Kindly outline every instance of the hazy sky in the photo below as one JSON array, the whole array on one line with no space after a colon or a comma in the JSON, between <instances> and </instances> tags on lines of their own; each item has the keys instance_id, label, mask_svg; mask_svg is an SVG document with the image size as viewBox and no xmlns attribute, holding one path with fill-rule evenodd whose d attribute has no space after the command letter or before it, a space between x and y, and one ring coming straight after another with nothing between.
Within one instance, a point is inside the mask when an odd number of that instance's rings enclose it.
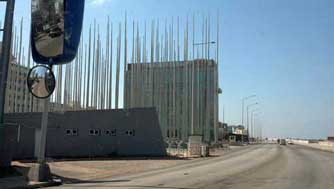
<instances>
[{"instance_id":1,"label":"hazy sky","mask_svg":"<svg viewBox=\"0 0 334 189\"><path fill-rule=\"evenodd\" d=\"M210 13L214 17L219 9L221 17L221 40L219 78L220 86L224 92L220 99L220 120L223 120L222 107L225 106L225 122L238 125L241 121L241 98L253 94L258 94L259 108L262 113L259 117L264 128L264 133L268 136L285 136L311 138L325 137L334 134L334 21L334 1L328 0L205 0L86 0L84 27L85 31L95 18L103 26L108 15L114 21L118 21L124 18L124 14L126 10L130 20L135 19L140 21L160 18L162 19L180 16L184 20L186 16L194 14L198 15ZM25 40L28 36L30 13L30 0L16 0L15 20L16 24L23 16L25 25ZM0 8L0 16L3 17L3 8Z\"/></svg>"}]
</instances>

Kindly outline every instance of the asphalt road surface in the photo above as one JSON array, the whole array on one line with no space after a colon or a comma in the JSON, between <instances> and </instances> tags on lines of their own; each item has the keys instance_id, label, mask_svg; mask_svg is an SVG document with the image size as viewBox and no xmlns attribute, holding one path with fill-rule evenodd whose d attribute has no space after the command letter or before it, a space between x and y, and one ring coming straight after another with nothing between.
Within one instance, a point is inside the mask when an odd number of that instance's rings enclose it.
<instances>
[{"instance_id":1,"label":"asphalt road surface","mask_svg":"<svg viewBox=\"0 0 334 189\"><path fill-rule=\"evenodd\" d=\"M259 145L244 148L230 152L220 157L208 158L204 160L200 159L166 169L162 169L143 173L120 177L74 184L63 185L59 188L131 188L152 188L175 189L221 189L253 189L255 188L266 189L329 189L334 188L334 153L326 152L296 145L281 146L277 145Z\"/></svg>"},{"instance_id":2,"label":"asphalt road surface","mask_svg":"<svg viewBox=\"0 0 334 189\"><path fill-rule=\"evenodd\" d=\"M51 57L59 55L63 53L63 44L64 38L63 34L59 36L53 38L49 36L47 35L49 34L45 34L44 36L39 39L36 43L36 48L40 54L46 57Z\"/></svg>"}]
</instances>

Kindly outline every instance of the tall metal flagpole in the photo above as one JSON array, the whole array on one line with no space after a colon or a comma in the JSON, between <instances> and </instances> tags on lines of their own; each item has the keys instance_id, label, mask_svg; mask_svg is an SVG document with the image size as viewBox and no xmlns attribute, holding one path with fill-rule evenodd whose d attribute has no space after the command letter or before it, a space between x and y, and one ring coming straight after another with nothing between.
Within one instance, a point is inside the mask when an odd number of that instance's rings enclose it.
<instances>
[{"instance_id":1,"label":"tall metal flagpole","mask_svg":"<svg viewBox=\"0 0 334 189\"><path fill-rule=\"evenodd\" d=\"M140 104L140 96L138 95L137 94L139 94L138 87L139 89L139 81L138 77L139 71L139 65L138 65L140 62L140 46L139 29L139 25L137 20L136 27L136 49L135 56L136 60L135 69L135 88L134 94L136 94L135 96L135 107L138 107Z\"/></svg>"},{"instance_id":2,"label":"tall metal flagpole","mask_svg":"<svg viewBox=\"0 0 334 189\"><path fill-rule=\"evenodd\" d=\"M90 94L88 94L86 89L88 84L87 77L88 73L87 64L88 64L87 57L88 53L87 52L88 48L87 47L87 43L85 43L85 54L84 63L83 67L84 71L83 84L84 82L83 91L83 108L85 108L85 109L89 107L86 106L87 100L86 101L87 97Z\"/></svg>"},{"instance_id":3,"label":"tall metal flagpole","mask_svg":"<svg viewBox=\"0 0 334 189\"><path fill-rule=\"evenodd\" d=\"M125 104L127 93L126 86L128 85L124 82L126 82L126 78L127 64L127 13L125 13L125 17L124 32L124 72L123 79L124 77L123 82L123 108L125 108Z\"/></svg>"},{"instance_id":4,"label":"tall metal flagpole","mask_svg":"<svg viewBox=\"0 0 334 189\"><path fill-rule=\"evenodd\" d=\"M96 71L95 73L96 66L95 65L96 57L95 59L96 53L96 21L94 18L93 38L93 45L92 54L93 52L92 59L92 85L91 89L92 87L91 94L92 94L91 97L91 106L95 108L96 108L95 99L96 89L95 91L96 79L95 75Z\"/></svg>"},{"instance_id":5,"label":"tall metal flagpole","mask_svg":"<svg viewBox=\"0 0 334 189\"><path fill-rule=\"evenodd\" d=\"M189 135L189 97L188 99L189 91L189 87L188 83L189 79L189 70L188 53L188 42L189 24L189 20L187 15L185 34L184 41L184 55L186 75L185 73L185 84L186 82L185 89L185 100L184 98L185 104L185 110L186 114L184 115L185 117L184 125L185 125L184 129L185 139L187 139Z\"/></svg>"},{"instance_id":6,"label":"tall metal flagpole","mask_svg":"<svg viewBox=\"0 0 334 189\"><path fill-rule=\"evenodd\" d=\"M191 77L191 90L192 88L191 95L191 135L194 135L194 104L195 103L194 98L194 76L195 60L195 29L195 17L193 14L193 49L193 58L192 62Z\"/></svg>"},{"instance_id":7,"label":"tall metal flagpole","mask_svg":"<svg viewBox=\"0 0 334 189\"><path fill-rule=\"evenodd\" d=\"M209 131L210 131L210 122L211 118L210 109L210 91L208 90L206 90L206 117L205 122L206 128L206 132ZM208 60L206 60L205 64L206 74L206 85L209 86L210 84L209 70L210 68L210 61ZM203 42L205 37L205 41L207 44L207 19L205 18L203 18L203 36ZM204 47L207 47L203 45L202 46L202 52L204 57L206 57L206 52ZM208 134L208 138L210 138L210 134ZM206 58L208 59L208 57Z\"/></svg>"},{"instance_id":8,"label":"tall metal flagpole","mask_svg":"<svg viewBox=\"0 0 334 189\"><path fill-rule=\"evenodd\" d=\"M16 80L21 80L21 75L20 77L21 72L22 58L22 40L23 24L23 18L21 18L20 27L20 37L19 41L20 39L19 46L19 56L17 64L18 62L18 71L15 73L17 73ZM20 112L20 106L14 106L14 108L17 108L16 112ZM18 94L16 93L15 93L15 98L16 102L18 98ZM16 86L16 81L15 84Z\"/></svg>"},{"instance_id":9,"label":"tall metal flagpole","mask_svg":"<svg viewBox=\"0 0 334 189\"><path fill-rule=\"evenodd\" d=\"M109 102L110 101L109 94L111 89L109 89L110 77L109 78L110 74L109 70L110 68L110 63L109 58L110 60L110 53L109 55L110 49L109 51L110 45L110 24L109 17L108 15L107 25L106 42L106 69L105 67L106 73L106 84L105 88L106 104L106 109L110 109Z\"/></svg>"},{"instance_id":10,"label":"tall metal flagpole","mask_svg":"<svg viewBox=\"0 0 334 189\"><path fill-rule=\"evenodd\" d=\"M116 109L120 108L118 107L118 103L119 87L120 69L120 56L121 40L121 23L119 23L119 35L117 41L117 60L116 64L117 62L116 73L116 81L115 98L115 109Z\"/></svg>"},{"instance_id":11,"label":"tall metal flagpole","mask_svg":"<svg viewBox=\"0 0 334 189\"><path fill-rule=\"evenodd\" d=\"M4 144L4 135L3 131L4 127L3 120L4 112L5 96L6 88L6 84L8 72L8 68L10 60L11 54L12 29L13 23L13 17L15 2L15 0L7 0L5 18L4 26L3 31L2 48L0 55L0 64L1 62L0 72L1 76L0 81L0 167L6 167L10 166L11 159L10 161L7 157L2 157L8 154Z\"/></svg>"},{"instance_id":12,"label":"tall metal flagpole","mask_svg":"<svg viewBox=\"0 0 334 189\"><path fill-rule=\"evenodd\" d=\"M174 115L177 117L176 121L177 119L176 125L177 123L177 137L182 140L182 133L181 125L182 111L182 105L184 104L180 104L180 101L177 101L177 100L181 98L176 98L176 101L177 102L175 102L178 108L177 109L177 115ZM179 67L181 67L180 64L181 64L180 59L180 39L179 32L180 24L179 17L177 17L177 62ZM178 68L174 68L176 69L176 74L177 78L181 78L178 76L180 73ZM179 96L181 95L177 95L179 94L183 94L181 92L181 90L176 90L179 92L175 95ZM176 84L175 88L178 89L177 81Z\"/></svg>"},{"instance_id":13,"label":"tall metal flagpole","mask_svg":"<svg viewBox=\"0 0 334 189\"><path fill-rule=\"evenodd\" d=\"M217 42L216 47L216 55L217 69L217 73L216 75L218 84L217 82L217 91L219 87L219 65L222 65L220 64L219 63L219 59L220 37L220 13L218 10L217 15L217 39L216 44ZM217 112L216 111L217 118L218 120L219 110L217 106ZM217 102L216 106L220 105L219 104L219 97L218 95ZM225 111L223 116L224 118L225 120ZM218 91L217 92L218 94Z\"/></svg>"},{"instance_id":14,"label":"tall metal flagpole","mask_svg":"<svg viewBox=\"0 0 334 189\"><path fill-rule=\"evenodd\" d=\"M113 68L112 69L113 65L113 24L111 21L110 30L110 76L109 91L110 89L109 96L109 106L111 110L112 108L112 76L113 76L112 72Z\"/></svg>"},{"instance_id":15,"label":"tall metal flagpole","mask_svg":"<svg viewBox=\"0 0 334 189\"><path fill-rule=\"evenodd\" d=\"M28 63L28 68L31 68L31 44L30 46L31 42L31 38L29 38L29 42L28 55L28 61L27 65ZM30 111L28 108L28 112L33 112L33 98L30 98L30 103L29 101L30 107Z\"/></svg>"},{"instance_id":16,"label":"tall metal flagpole","mask_svg":"<svg viewBox=\"0 0 334 189\"><path fill-rule=\"evenodd\" d=\"M156 98L154 94L155 93L154 80L154 61L154 47L156 43L158 42L154 43L154 21L152 21L151 26L151 51L150 55L151 55L149 68L148 72L149 78L149 87L150 85L152 89L151 98L152 99L148 99L148 101L151 106L155 106L155 98ZM159 111L158 108L157 111ZM157 39L158 41L158 38Z\"/></svg>"},{"instance_id":17,"label":"tall metal flagpole","mask_svg":"<svg viewBox=\"0 0 334 189\"><path fill-rule=\"evenodd\" d=\"M128 107L126 108L132 108L134 104L134 72L135 74L134 70L135 56L135 36L134 38L135 34L135 23L133 20L132 31L132 57L131 66L132 74L130 75L131 79L130 77L131 82L130 95L129 93L130 97L130 103Z\"/></svg>"},{"instance_id":18,"label":"tall metal flagpole","mask_svg":"<svg viewBox=\"0 0 334 189\"><path fill-rule=\"evenodd\" d=\"M100 64L99 66L100 62L100 38L99 23L98 26L97 40L96 44L97 42L96 51L96 68L95 72L96 74L95 76L96 80L95 91L96 89L96 94L95 98L96 108L99 109L99 104L100 106L99 101L100 101L99 94L100 78Z\"/></svg>"}]
</instances>

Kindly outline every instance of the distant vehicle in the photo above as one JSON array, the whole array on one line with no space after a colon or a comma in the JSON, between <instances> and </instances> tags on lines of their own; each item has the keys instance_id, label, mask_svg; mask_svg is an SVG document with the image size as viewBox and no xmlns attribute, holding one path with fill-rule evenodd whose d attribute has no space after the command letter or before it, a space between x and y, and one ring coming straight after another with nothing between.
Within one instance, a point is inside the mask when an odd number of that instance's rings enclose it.
<instances>
[{"instance_id":1,"label":"distant vehicle","mask_svg":"<svg viewBox=\"0 0 334 189\"><path fill-rule=\"evenodd\" d=\"M293 145L294 144L293 141L289 140L288 143L289 145Z\"/></svg>"},{"instance_id":2,"label":"distant vehicle","mask_svg":"<svg viewBox=\"0 0 334 189\"><path fill-rule=\"evenodd\" d=\"M53 38L61 36L63 32L62 31L59 27L55 27L57 28L52 29L49 34L50 37Z\"/></svg>"},{"instance_id":3,"label":"distant vehicle","mask_svg":"<svg viewBox=\"0 0 334 189\"><path fill-rule=\"evenodd\" d=\"M284 139L280 139L280 140L279 144L282 145L286 145L286 140Z\"/></svg>"}]
</instances>

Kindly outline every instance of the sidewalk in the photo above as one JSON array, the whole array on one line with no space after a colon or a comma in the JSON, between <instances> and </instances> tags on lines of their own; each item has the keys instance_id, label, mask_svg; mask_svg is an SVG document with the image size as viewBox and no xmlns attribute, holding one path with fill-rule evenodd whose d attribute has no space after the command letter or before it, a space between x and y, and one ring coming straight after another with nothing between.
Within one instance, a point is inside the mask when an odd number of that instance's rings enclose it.
<instances>
[{"instance_id":1,"label":"sidewalk","mask_svg":"<svg viewBox=\"0 0 334 189\"><path fill-rule=\"evenodd\" d=\"M0 189L10 189L35 188L45 187L52 186L57 186L61 184L61 180L54 180L51 182L29 182L26 177L25 174L26 176L27 167L21 167L15 166L14 170L15 168L19 173L20 171L21 175L17 174L9 175L0 179Z\"/></svg>"},{"instance_id":2,"label":"sidewalk","mask_svg":"<svg viewBox=\"0 0 334 189\"><path fill-rule=\"evenodd\" d=\"M52 182L27 182L26 178L23 176L15 176L17 177L1 178L0 181L0 188L3 189L28 189L45 187L54 186L58 186L62 184L60 180L56 180Z\"/></svg>"}]
</instances>

